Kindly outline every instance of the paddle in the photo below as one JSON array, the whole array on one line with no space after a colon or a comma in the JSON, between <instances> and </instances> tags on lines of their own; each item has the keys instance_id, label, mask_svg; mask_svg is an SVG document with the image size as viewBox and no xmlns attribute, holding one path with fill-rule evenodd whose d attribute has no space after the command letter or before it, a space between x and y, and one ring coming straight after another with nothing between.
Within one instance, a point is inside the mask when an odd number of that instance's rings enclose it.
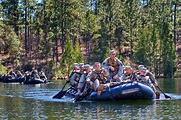
<instances>
[{"instance_id":1,"label":"paddle","mask_svg":"<svg viewBox=\"0 0 181 120\"><path fill-rule=\"evenodd\" d=\"M165 94L162 89L158 86L155 86L164 94L165 98L170 98L171 100L171 97ZM153 84L155 82L152 80L154 79L153 74L150 73L152 72L149 72L147 73L150 78L150 75L153 79L151 79L150 79Z\"/></svg>"},{"instance_id":2,"label":"paddle","mask_svg":"<svg viewBox=\"0 0 181 120\"><path fill-rule=\"evenodd\" d=\"M60 99L65 95L66 91L63 91L65 87L68 82L66 82L60 92L58 92L55 96L54 94L53 98L59 98Z\"/></svg>"},{"instance_id":3,"label":"paddle","mask_svg":"<svg viewBox=\"0 0 181 120\"><path fill-rule=\"evenodd\" d=\"M61 99L65 94L67 90L63 91L67 83L69 83L69 81L66 81L66 82L60 92L59 92L51 98L57 98ZM72 77L73 74L75 73L73 69L70 76L69 74L69 78Z\"/></svg>"},{"instance_id":4,"label":"paddle","mask_svg":"<svg viewBox=\"0 0 181 120\"><path fill-rule=\"evenodd\" d=\"M171 100L171 97L165 94L159 86L156 87L164 94L165 98L170 98Z\"/></svg>"}]
</instances>

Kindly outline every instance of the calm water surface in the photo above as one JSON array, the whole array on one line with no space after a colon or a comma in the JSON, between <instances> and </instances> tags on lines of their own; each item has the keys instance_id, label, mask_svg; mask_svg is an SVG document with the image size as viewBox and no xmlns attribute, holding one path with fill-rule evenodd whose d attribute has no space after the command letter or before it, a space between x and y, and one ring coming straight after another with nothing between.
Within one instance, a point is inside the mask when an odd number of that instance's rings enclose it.
<instances>
[{"instance_id":1,"label":"calm water surface","mask_svg":"<svg viewBox=\"0 0 181 120\"><path fill-rule=\"evenodd\" d=\"M46 84L30 85L24 85L16 83L0 83L0 119L15 120L71 120L81 120L85 119L92 120L119 120L117 119L126 120L150 120L148 119L155 120L181 120L181 79L160 79L159 84L163 91L168 95L172 97L172 100L165 100L163 93L161 96L162 99L158 101L144 101L146 100L138 101L117 101L109 102L111 101L100 102L96 102L84 101L76 103L73 103L71 98L65 97L61 99L52 99L53 95L60 91L65 81L54 81L50 83Z\"/></svg>"}]
</instances>

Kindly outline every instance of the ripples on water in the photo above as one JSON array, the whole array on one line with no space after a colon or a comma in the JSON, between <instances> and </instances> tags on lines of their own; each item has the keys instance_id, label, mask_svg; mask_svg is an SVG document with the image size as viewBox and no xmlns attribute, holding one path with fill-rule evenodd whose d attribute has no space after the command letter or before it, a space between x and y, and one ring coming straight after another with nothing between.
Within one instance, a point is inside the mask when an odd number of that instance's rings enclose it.
<instances>
[{"instance_id":1,"label":"ripples on water","mask_svg":"<svg viewBox=\"0 0 181 120\"><path fill-rule=\"evenodd\" d=\"M113 101L95 102L87 101L83 100L83 102L73 103L71 98L67 97L63 97L62 99L52 99L52 96L61 90L63 84L58 83L54 83L33 85L8 84L0 83L0 112L1 114L0 119L16 119L21 120L28 119L39 120L37 119L44 120L52 120L59 119L59 120L63 119L67 120L74 119L72 120L87 119L96 120L98 119L103 120L101 119L108 120L116 120L120 119L127 120L141 120L152 119L159 120L157 119L164 120L177 120L181 119L180 111L181 105L181 95L173 93L165 93L173 98L172 100L165 100L163 93L161 96L162 100L156 101Z\"/></svg>"}]
</instances>

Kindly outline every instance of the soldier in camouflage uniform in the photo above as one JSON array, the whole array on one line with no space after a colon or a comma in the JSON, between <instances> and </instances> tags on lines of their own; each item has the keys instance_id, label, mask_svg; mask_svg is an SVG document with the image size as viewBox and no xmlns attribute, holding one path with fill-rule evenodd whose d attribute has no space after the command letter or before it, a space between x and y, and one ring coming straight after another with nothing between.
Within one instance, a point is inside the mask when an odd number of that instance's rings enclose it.
<instances>
[{"instance_id":1,"label":"soldier in camouflage uniform","mask_svg":"<svg viewBox=\"0 0 181 120\"><path fill-rule=\"evenodd\" d=\"M83 74L84 72L84 63L79 63L80 73Z\"/></svg>"},{"instance_id":2,"label":"soldier in camouflage uniform","mask_svg":"<svg viewBox=\"0 0 181 120\"><path fill-rule=\"evenodd\" d=\"M86 82L86 79L89 78L92 72L92 70L89 64L85 64L87 65L84 65L84 73L82 74L78 84L77 90L78 88L78 95L80 95L83 90L84 90Z\"/></svg>"},{"instance_id":3,"label":"soldier in camouflage uniform","mask_svg":"<svg viewBox=\"0 0 181 120\"><path fill-rule=\"evenodd\" d=\"M68 82L70 82L70 78L72 77L75 72L79 72L80 71L79 64L78 63L74 63L73 65L73 69L70 74L66 80Z\"/></svg>"},{"instance_id":4,"label":"soldier in camouflage uniform","mask_svg":"<svg viewBox=\"0 0 181 120\"><path fill-rule=\"evenodd\" d=\"M33 67L31 73L31 78L34 79L36 79L34 78L40 79L38 72L38 70L37 69Z\"/></svg>"},{"instance_id":5,"label":"soldier in camouflage uniform","mask_svg":"<svg viewBox=\"0 0 181 120\"><path fill-rule=\"evenodd\" d=\"M123 65L121 61L117 58L114 56L116 56L116 52L113 50L111 50L110 53L110 57L109 57L103 61L102 66L104 68L108 71L109 75L109 78L110 82L119 82L121 81L120 78L123 73Z\"/></svg>"},{"instance_id":6,"label":"soldier in camouflage uniform","mask_svg":"<svg viewBox=\"0 0 181 120\"><path fill-rule=\"evenodd\" d=\"M139 65L138 68L138 74L140 74L143 69L145 70L146 69L145 73L146 71L146 76L149 76L149 78L151 81L151 82L154 86L158 86L158 84L153 74L148 70L143 66L145 65Z\"/></svg>"},{"instance_id":7,"label":"soldier in camouflage uniform","mask_svg":"<svg viewBox=\"0 0 181 120\"><path fill-rule=\"evenodd\" d=\"M121 77L121 81L123 82L132 81L133 82L134 81L138 81L137 74L133 72L133 70L131 66L124 66L124 73Z\"/></svg>"},{"instance_id":8,"label":"soldier in camouflage uniform","mask_svg":"<svg viewBox=\"0 0 181 120\"><path fill-rule=\"evenodd\" d=\"M94 69L91 74L89 78L86 79L86 85L84 90L84 94L88 94L87 93L90 89L94 91L97 91L99 95L102 93L103 89L108 87L108 78L107 80L108 74L106 70L101 68L101 64L99 62L95 62L94 67L93 65Z\"/></svg>"},{"instance_id":9,"label":"soldier in camouflage uniform","mask_svg":"<svg viewBox=\"0 0 181 120\"><path fill-rule=\"evenodd\" d=\"M70 85L73 87L75 88L73 89L77 89L77 88L79 81L80 78L82 74L82 71L80 71L80 65L77 63L74 64L74 69L71 74L72 74L67 81L70 81Z\"/></svg>"},{"instance_id":10,"label":"soldier in camouflage uniform","mask_svg":"<svg viewBox=\"0 0 181 120\"><path fill-rule=\"evenodd\" d=\"M154 78L152 73L151 75L150 73L152 72L150 72L144 67L140 67L139 71L140 73L138 76L139 82L140 82L147 85L148 86L152 88L156 95L156 97L158 100L160 96L160 92L157 91L155 87L155 86L159 86L158 85L155 79L152 78Z\"/></svg>"},{"instance_id":11,"label":"soldier in camouflage uniform","mask_svg":"<svg viewBox=\"0 0 181 120\"><path fill-rule=\"evenodd\" d=\"M16 75L16 74L13 69L13 67L9 67L8 69L10 69L7 77L9 78L7 79L15 79Z\"/></svg>"}]
</instances>

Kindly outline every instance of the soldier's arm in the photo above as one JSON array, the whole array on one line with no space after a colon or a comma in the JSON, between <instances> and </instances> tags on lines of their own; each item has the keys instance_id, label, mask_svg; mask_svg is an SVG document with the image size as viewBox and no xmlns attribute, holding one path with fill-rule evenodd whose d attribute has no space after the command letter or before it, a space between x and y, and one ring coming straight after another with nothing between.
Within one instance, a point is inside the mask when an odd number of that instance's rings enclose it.
<instances>
[{"instance_id":1,"label":"soldier's arm","mask_svg":"<svg viewBox=\"0 0 181 120\"><path fill-rule=\"evenodd\" d=\"M69 79L70 79L70 84L73 85L74 85L76 76L77 76L75 72Z\"/></svg>"},{"instance_id":2,"label":"soldier's arm","mask_svg":"<svg viewBox=\"0 0 181 120\"><path fill-rule=\"evenodd\" d=\"M108 79L108 75L109 75L107 71L104 69L102 69L103 80L106 82L104 83L109 82Z\"/></svg>"},{"instance_id":3,"label":"soldier's arm","mask_svg":"<svg viewBox=\"0 0 181 120\"><path fill-rule=\"evenodd\" d=\"M77 89L80 90L82 89L85 82L85 74L82 74L79 81Z\"/></svg>"},{"instance_id":4,"label":"soldier's arm","mask_svg":"<svg viewBox=\"0 0 181 120\"><path fill-rule=\"evenodd\" d=\"M106 77L108 77L109 74L108 73L105 69L101 69L103 70L103 75Z\"/></svg>"},{"instance_id":5,"label":"soldier's arm","mask_svg":"<svg viewBox=\"0 0 181 120\"><path fill-rule=\"evenodd\" d=\"M156 82L155 78L151 72L149 72L148 71L147 76L149 76L150 79L153 84L157 83Z\"/></svg>"},{"instance_id":6,"label":"soldier's arm","mask_svg":"<svg viewBox=\"0 0 181 120\"><path fill-rule=\"evenodd\" d=\"M107 70L109 70L111 66L108 65L108 59L110 58L108 58L104 60L102 64L102 67Z\"/></svg>"},{"instance_id":7,"label":"soldier's arm","mask_svg":"<svg viewBox=\"0 0 181 120\"><path fill-rule=\"evenodd\" d=\"M91 80L93 77L94 72L92 72L86 77L86 81L91 81Z\"/></svg>"},{"instance_id":8,"label":"soldier's arm","mask_svg":"<svg viewBox=\"0 0 181 120\"><path fill-rule=\"evenodd\" d=\"M47 80L47 77L44 73L45 80Z\"/></svg>"}]
</instances>

